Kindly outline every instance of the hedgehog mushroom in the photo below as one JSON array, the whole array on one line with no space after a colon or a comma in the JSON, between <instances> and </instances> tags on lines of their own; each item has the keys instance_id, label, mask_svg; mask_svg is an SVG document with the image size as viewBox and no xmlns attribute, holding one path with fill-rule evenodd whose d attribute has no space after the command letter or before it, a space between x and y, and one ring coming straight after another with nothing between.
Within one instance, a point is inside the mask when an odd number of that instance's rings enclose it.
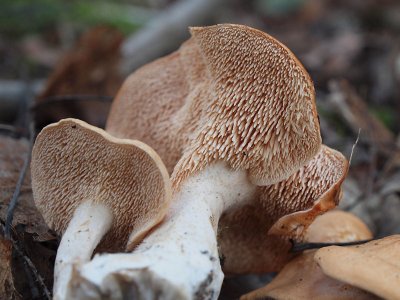
<instances>
[{"instance_id":1,"label":"hedgehog mushroom","mask_svg":"<svg viewBox=\"0 0 400 300\"><path fill-rule=\"evenodd\" d=\"M103 280L107 274L122 272L132 277L132 284L144 299L151 299L157 295L165 299L217 298L223 277L218 258L216 232L220 215L226 210L255 198L257 185L269 185L284 180L313 158L320 149L321 139L316 109L314 88L309 76L301 64L287 48L263 32L240 25L219 25L191 29L192 38L180 51L187 63L204 64L193 72L186 70L188 78L198 78L192 81L191 92L187 94L184 106L171 117L169 126L175 128L183 147L181 157L173 171L174 200L166 220L130 254L121 254L96 257L82 268L82 275L104 289L107 285Z\"/></svg>"},{"instance_id":2,"label":"hedgehog mushroom","mask_svg":"<svg viewBox=\"0 0 400 300\"><path fill-rule=\"evenodd\" d=\"M291 245L289 237L296 240L302 240L304 230L317 216L334 207L338 204L341 193L341 185L345 178L348 168L348 163L346 159L341 153L323 145L314 158L287 179L273 185L258 187L258 198L242 207L238 207L226 212L221 218L218 233L218 242L220 254L224 258L223 268L224 272L231 274L258 273L275 272L280 270L293 255L290 251ZM279 233L267 235L268 231Z\"/></svg>"},{"instance_id":3,"label":"hedgehog mushroom","mask_svg":"<svg viewBox=\"0 0 400 300\"><path fill-rule=\"evenodd\" d=\"M400 299L400 235L393 235L378 240L374 240L365 244L349 247L332 246L319 249L315 254L314 258L325 274L333 278L361 288L385 299Z\"/></svg>"},{"instance_id":4,"label":"hedgehog mushroom","mask_svg":"<svg viewBox=\"0 0 400 300\"><path fill-rule=\"evenodd\" d=\"M99 247L110 251L123 249L129 237L132 243L138 243L150 229L160 222L165 215L171 198L171 188L168 173L160 158L149 146L137 141L118 139L111 136L102 130L76 119L67 119L45 127L38 136L33 149L31 166L34 201L50 228L63 235L56 257L54 276L54 299L62 299L66 297L67 285L72 275L72 263L78 265L89 260L100 241Z\"/></svg>"},{"instance_id":5,"label":"hedgehog mushroom","mask_svg":"<svg viewBox=\"0 0 400 300\"><path fill-rule=\"evenodd\" d=\"M379 299L371 294L353 286L326 276L314 260L315 250L306 251L295 258L288 263L271 282L264 287L242 296L240 300L263 299L293 299L306 300L311 299L330 300L337 299L348 300L357 299L361 300L374 299ZM342 211L331 211L316 218L307 230L305 234L305 241L310 242L349 242L368 239L372 238L372 234L365 224L359 219L353 215Z\"/></svg>"}]
</instances>

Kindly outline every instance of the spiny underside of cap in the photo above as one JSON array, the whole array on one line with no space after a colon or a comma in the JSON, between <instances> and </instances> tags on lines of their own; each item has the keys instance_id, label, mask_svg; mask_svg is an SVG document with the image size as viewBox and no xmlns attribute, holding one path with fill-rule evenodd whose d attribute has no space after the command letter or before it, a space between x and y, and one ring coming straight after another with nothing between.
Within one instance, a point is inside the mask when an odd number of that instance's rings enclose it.
<instances>
[{"instance_id":1,"label":"spiny underside of cap","mask_svg":"<svg viewBox=\"0 0 400 300\"><path fill-rule=\"evenodd\" d=\"M266 213L271 219L275 221L282 217L299 211L303 211L311 208L321 197L325 193L331 189L335 188L337 183L342 183L347 173L348 165L347 159L339 152L324 145L323 145L317 155L309 162L295 173L285 180L276 184L264 187L259 187L260 191L260 199ZM337 197L332 200L336 206L339 200ZM335 196L339 196L338 192Z\"/></svg>"},{"instance_id":2,"label":"spiny underside of cap","mask_svg":"<svg viewBox=\"0 0 400 300\"><path fill-rule=\"evenodd\" d=\"M192 29L192 38L185 42L178 51L142 67L127 79L113 103L107 123L107 130L115 136L139 139L150 145L160 154L170 172L181 157L181 161L173 176L174 186L178 187L183 180L191 174L202 169L208 164L217 160L226 160L233 168L249 170L250 178L254 183L263 185L277 182L285 178L307 162L318 151L321 141L315 105L315 93L311 79L303 67L289 50L273 38L262 32L245 26L235 25L217 25L215 26Z\"/></svg>"},{"instance_id":3,"label":"spiny underside of cap","mask_svg":"<svg viewBox=\"0 0 400 300\"><path fill-rule=\"evenodd\" d=\"M292 257L288 252L290 245L286 234L290 233L289 227L284 235L278 235L274 237L266 234L276 223L278 219L300 211L307 211L317 205L323 195L340 185L346 175L348 166L347 161L342 154L323 145L317 155L304 166L286 180L273 185L258 188L259 198L251 204L226 212L221 218L219 228L219 244L222 255L226 257L224 266L224 270L229 273L271 272L279 270ZM309 224L318 215L310 213ZM337 205L337 198L333 197L328 199ZM247 253L246 258L243 258L243 253ZM275 257L273 261L269 261L271 257Z\"/></svg>"},{"instance_id":4,"label":"spiny underside of cap","mask_svg":"<svg viewBox=\"0 0 400 300\"><path fill-rule=\"evenodd\" d=\"M187 134L183 133L184 125L179 118L175 122L176 114L183 109L186 97L190 91L180 53L178 51L148 64L139 69L127 78L113 101L107 121L106 130L114 136L121 138L137 139L149 145L159 154L170 174L181 156Z\"/></svg>"},{"instance_id":5,"label":"spiny underside of cap","mask_svg":"<svg viewBox=\"0 0 400 300\"><path fill-rule=\"evenodd\" d=\"M173 180L176 186L192 173L200 170L213 161L220 160L227 161L232 168L248 170L252 182L259 185L273 184L286 178L312 158L319 150L321 140L315 104L315 93L311 79L303 67L288 49L271 37L262 32L245 26L235 25L218 25L202 28L192 28L192 37L195 41L202 56L208 75L201 93L189 94L186 101L192 103L190 109L196 111L191 113L197 120L197 130L193 134L193 141L174 171Z\"/></svg>"},{"instance_id":6,"label":"spiny underside of cap","mask_svg":"<svg viewBox=\"0 0 400 300\"><path fill-rule=\"evenodd\" d=\"M80 121L67 119L44 128L37 138L32 153L32 185L35 203L49 226L60 234L65 230L77 206L84 201L89 200L95 203L104 203L111 208L114 218L113 226L101 244L108 249L120 249L124 247L129 235L133 229L137 230L149 225L149 220L155 225L160 221L166 209L168 187L165 183L168 176L167 171L154 161L154 155L147 150L145 145L135 141L121 140L112 137L103 131Z\"/></svg>"}]
</instances>

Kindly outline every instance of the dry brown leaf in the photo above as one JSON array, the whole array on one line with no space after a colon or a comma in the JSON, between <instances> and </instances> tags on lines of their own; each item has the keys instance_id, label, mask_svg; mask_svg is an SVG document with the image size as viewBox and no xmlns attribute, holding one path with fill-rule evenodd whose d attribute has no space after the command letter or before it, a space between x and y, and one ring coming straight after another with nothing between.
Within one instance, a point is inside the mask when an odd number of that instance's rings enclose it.
<instances>
[{"instance_id":1,"label":"dry brown leaf","mask_svg":"<svg viewBox=\"0 0 400 300\"><path fill-rule=\"evenodd\" d=\"M0 299L21 299L21 297L17 291L14 285L14 280L12 274L11 262L12 254L12 243L8 240L4 239L0 234Z\"/></svg>"},{"instance_id":2,"label":"dry brown leaf","mask_svg":"<svg viewBox=\"0 0 400 300\"><path fill-rule=\"evenodd\" d=\"M323 248L317 251L314 258L325 274L331 277L358 287L371 292L386 299L400 299L400 235L393 235L378 240L374 240L365 244L349 247L332 246Z\"/></svg>"},{"instance_id":3,"label":"dry brown leaf","mask_svg":"<svg viewBox=\"0 0 400 300\"><path fill-rule=\"evenodd\" d=\"M326 276L314 260L316 249L304 252L289 262L270 283L263 287L245 295L240 299L244 300L273 298L274 299L289 299L306 300L310 299L329 300L339 299L346 300L368 300L377 299L377 297L351 285ZM304 238L309 242L347 242L359 240L370 239L372 234L363 222L352 214L340 211L331 211L317 218L308 229Z\"/></svg>"},{"instance_id":4,"label":"dry brown leaf","mask_svg":"<svg viewBox=\"0 0 400 300\"><path fill-rule=\"evenodd\" d=\"M13 194L18 180L19 174L22 168L29 146L27 141L23 139L18 140L10 137L0 136L0 219L5 222L8 206ZM44 241L54 239L55 237L49 230L42 217L34 205L30 182L30 173L27 172L22 186L20 195L18 200L18 204L14 212L13 223L13 228L20 224L25 226L24 231L37 235L37 240Z\"/></svg>"}]
</instances>

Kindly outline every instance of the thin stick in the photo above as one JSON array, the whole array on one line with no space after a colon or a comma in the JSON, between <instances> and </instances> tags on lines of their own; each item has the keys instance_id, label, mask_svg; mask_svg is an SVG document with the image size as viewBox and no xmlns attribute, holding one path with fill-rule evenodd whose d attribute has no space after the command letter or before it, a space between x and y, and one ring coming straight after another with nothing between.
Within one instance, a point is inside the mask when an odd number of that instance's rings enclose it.
<instances>
[{"instance_id":1,"label":"thin stick","mask_svg":"<svg viewBox=\"0 0 400 300\"><path fill-rule=\"evenodd\" d=\"M301 252L307 250L313 249L317 249L330 246L350 246L363 244L372 241L372 239L368 239L370 240L363 240L351 242L342 242L322 243L296 243L295 241L291 240L289 241L292 243L292 247L290 251L291 252Z\"/></svg>"},{"instance_id":2,"label":"thin stick","mask_svg":"<svg viewBox=\"0 0 400 300\"><path fill-rule=\"evenodd\" d=\"M23 129L20 128L12 125L4 124L0 123L0 134L2 135L15 137L19 138L18 137L22 136L23 132Z\"/></svg>"},{"instance_id":3,"label":"thin stick","mask_svg":"<svg viewBox=\"0 0 400 300\"><path fill-rule=\"evenodd\" d=\"M93 101L110 102L114 99L113 98L112 96L96 95L60 95L56 96L52 96L40 99L42 100L31 107L31 110L35 111L44 107L48 105L53 105L59 103L75 101Z\"/></svg>"},{"instance_id":4,"label":"thin stick","mask_svg":"<svg viewBox=\"0 0 400 300\"><path fill-rule=\"evenodd\" d=\"M360 129L359 127L357 136L356 140L353 145L352 148L349 160L349 167L350 167L352 160L353 155L355 148L357 145L358 144L361 132L361 127Z\"/></svg>"},{"instance_id":5,"label":"thin stick","mask_svg":"<svg viewBox=\"0 0 400 300\"><path fill-rule=\"evenodd\" d=\"M8 207L7 212L5 227L5 237L10 240L11 237L11 229L14 213L18 200L26 173L30 163L31 158L31 154L34 141L35 133L35 127L32 121L29 126L29 146L28 151L25 158L23 166L20 172L18 180L12 197Z\"/></svg>"},{"instance_id":6,"label":"thin stick","mask_svg":"<svg viewBox=\"0 0 400 300\"><path fill-rule=\"evenodd\" d=\"M15 133L19 130L14 126L6 124L0 124L0 130L4 131L8 131L14 133Z\"/></svg>"}]
</instances>

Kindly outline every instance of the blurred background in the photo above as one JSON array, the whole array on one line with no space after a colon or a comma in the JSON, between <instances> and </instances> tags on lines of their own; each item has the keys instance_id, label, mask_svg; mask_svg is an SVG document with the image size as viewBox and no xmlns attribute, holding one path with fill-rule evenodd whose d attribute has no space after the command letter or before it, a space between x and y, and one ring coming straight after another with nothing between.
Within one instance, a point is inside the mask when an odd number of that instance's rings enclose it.
<instances>
[{"instance_id":1,"label":"blurred background","mask_svg":"<svg viewBox=\"0 0 400 300\"><path fill-rule=\"evenodd\" d=\"M353 151L349 175L344 185L344 196L340 206L362 218L378 237L400 232L400 151L400 119L400 2L387 0L324 0L131 0L100 1L22 0L2 0L0 12L0 135L16 138L29 136L29 125L34 119L37 132L44 125L66 117L80 118L96 126L104 127L111 101L126 76L144 64L174 51L189 37L188 27L225 23L244 24L264 31L281 41L298 57L310 74L316 87L317 103L324 143L343 152L348 159ZM264 282L268 277L248 276L226 280L222 298L230 299ZM32 242L42 240L40 251L48 251L48 258L53 257L56 246L41 236L37 228L30 233ZM39 299L43 296L39 287L36 295L15 283L20 294ZM40 262L36 262L44 280L50 286L51 278ZM3 194L0 215L3 221L9 198ZM20 148L21 156L15 160L20 169L28 147ZM24 227L24 239L29 218L16 218ZM26 254L31 256L38 245L31 245ZM17 211L21 215L27 212Z\"/></svg>"}]
</instances>

